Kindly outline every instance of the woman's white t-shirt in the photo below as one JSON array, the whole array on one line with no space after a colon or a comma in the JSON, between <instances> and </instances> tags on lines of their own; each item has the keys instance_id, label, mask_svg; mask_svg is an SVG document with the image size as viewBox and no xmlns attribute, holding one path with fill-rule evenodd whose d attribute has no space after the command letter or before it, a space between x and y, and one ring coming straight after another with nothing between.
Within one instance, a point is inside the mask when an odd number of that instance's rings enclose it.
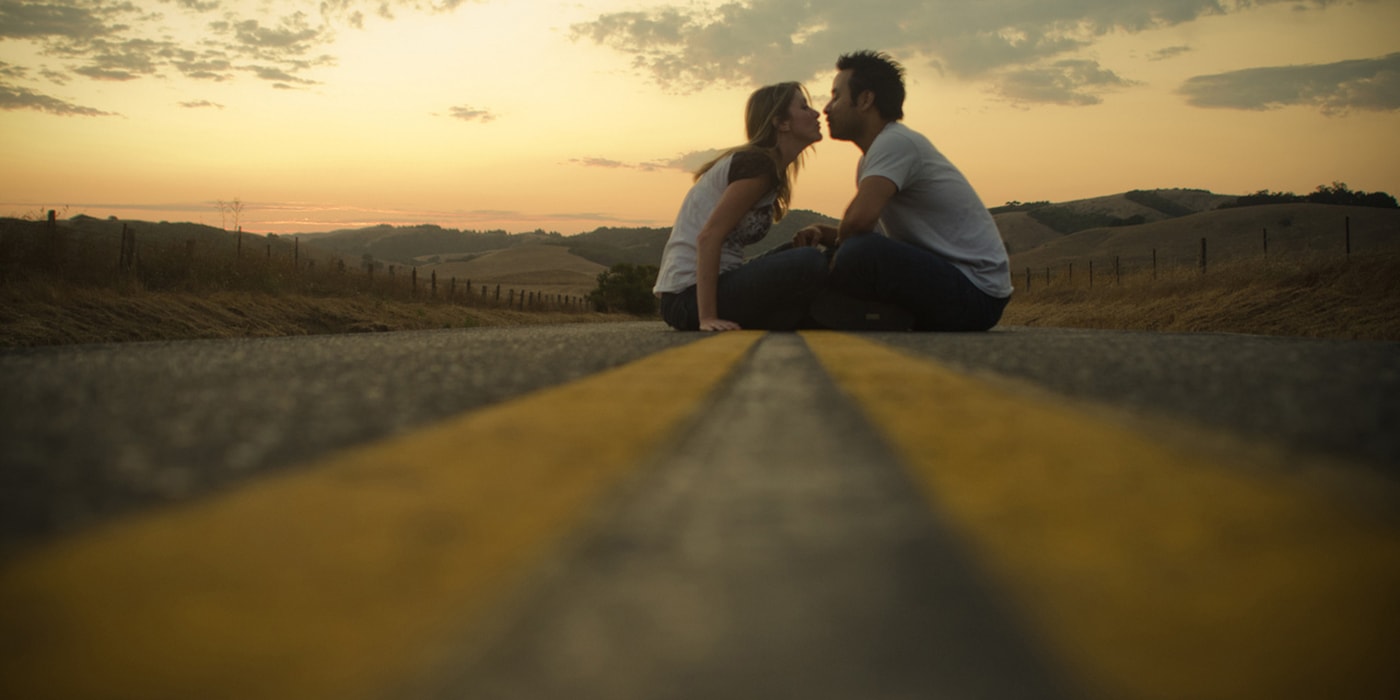
<instances>
[{"instance_id":1,"label":"woman's white t-shirt","mask_svg":"<svg viewBox=\"0 0 1400 700\"><path fill-rule=\"evenodd\" d=\"M768 161L767 155L741 151L722 158L694 184L684 199L663 252L660 271L653 292L657 294L680 292L696 284L697 256L697 238L731 181L731 171L762 172L765 164L756 164L749 159L759 158ZM773 206L776 200L776 191L770 191L747 212L725 238L722 246L719 270L722 274L743 264L745 247L764 239L773 223ZM734 168L736 158L742 161L739 168Z\"/></svg>"}]
</instances>

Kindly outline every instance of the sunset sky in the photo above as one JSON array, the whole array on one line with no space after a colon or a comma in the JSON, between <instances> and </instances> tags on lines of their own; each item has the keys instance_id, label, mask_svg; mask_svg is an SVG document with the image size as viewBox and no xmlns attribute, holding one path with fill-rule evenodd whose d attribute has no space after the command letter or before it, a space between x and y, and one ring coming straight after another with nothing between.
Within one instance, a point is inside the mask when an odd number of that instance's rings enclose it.
<instances>
[{"instance_id":1,"label":"sunset sky","mask_svg":"<svg viewBox=\"0 0 1400 700\"><path fill-rule=\"evenodd\" d=\"M1400 7L1396 0L745 0L729 3L683 0L316 0L0 0L0 216L33 215L41 211L235 226L218 201L241 201L240 225L251 232L298 233L366 225L432 223L453 228L584 232L602 226L669 226L698 159L742 140L742 102L759 84L800 79L823 106L839 53L868 48L888 51L908 68L907 124L929 136L969 177L989 207L1016 199L1061 201L1138 189L1191 186L1234 195L1265 189L1303 193L1338 180L1357 190L1400 193ZM839 216L853 191L857 148L830 139L815 146L797 183L794 206Z\"/></svg>"}]
</instances>

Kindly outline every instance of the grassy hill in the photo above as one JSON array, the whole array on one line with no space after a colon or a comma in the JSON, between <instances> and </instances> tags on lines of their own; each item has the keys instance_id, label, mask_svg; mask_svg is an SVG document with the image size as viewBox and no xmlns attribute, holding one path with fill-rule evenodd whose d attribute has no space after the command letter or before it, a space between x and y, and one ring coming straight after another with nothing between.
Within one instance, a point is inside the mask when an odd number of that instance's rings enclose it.
<instances>
[{"instance_id":1,"label":"grassy hill","mask_svg":"<svg viewBox=\"0 0 1400 700\"><path fill-rule=\"evenodd\" d=\"M499 230L487 231L465 231L432 225L398 227L387 225L298 235L302 239L357 260L366 255L380 261L411 265L435 257L442 258L467 255L560 239L561 234L538 231L514 234Z\"/></svg>"},{"instance_id":2,"label":"grassy hill","mask_svg":"<svg viewBox=\"0 0 1400 700\"><path fill-rule=\"evenodd\" d=\"M1136 190L1117 194L1059 203L1040 202L1025 204L1017 203L991 208L1009 252L1014 254L1032 249L1063 236L1094 228L1121 227L1152 223L1213 210L1236 201L1237 197L1230 195L1219 195L1204 190L1184 189L1161 189L1157 190Z\"/></svg>"},{"instance_id":3,"label":"grassy hill","mask_svg":"<svg viewBox=\"0 0 1400 700\"><path fill-rule=\"evenodd\" d=\"M462 261L434 263L419 266L419 277L436 273L440 281L456 277L463 285L471 281L474 293L479 294L483 285L491 287L489 291L494 296L494 287L498 285L505 289L517 289L550 295L585 296L597 286L597 274L607 269L604 265L582 258L562 246L538 243L490 251Z\"/></svg>"},{"instance_id":4,"label":"grassy hill","mask_svg":"<svg viewBox=\"0 0 1400 700\"><path fill-rule=\"evenodd\" d=\"M1122 264L1150 265L1154 249L1160 266L1198 266L1202 238L1206 239L1208 260L1222 261L1264 256L1266 235L1269 255L1276 256L1316 253L1345 256L1347 226L1349 222L1352 252L1400 249L1400 210L1301 203L1213 210L1131 226L1098 227L1048 238L1039 244L1011 253L1012 271L1019 272L1028 267L1037 272L1079 261L1084 270L1091 259L1109 263L1117 256Z\"/></svg>"}]
</instances>

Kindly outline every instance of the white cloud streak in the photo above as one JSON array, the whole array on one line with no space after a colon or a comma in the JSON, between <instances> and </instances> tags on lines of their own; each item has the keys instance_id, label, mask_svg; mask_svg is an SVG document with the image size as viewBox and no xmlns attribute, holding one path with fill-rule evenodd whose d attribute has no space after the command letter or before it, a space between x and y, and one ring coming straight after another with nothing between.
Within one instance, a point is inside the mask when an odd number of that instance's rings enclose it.
<instances>
[{"instance_id":1,"label":"white cloud streak","mask_svg":"<svg viewBox=\"0 0 1400 700\"><path fill-rule=\"evenodd\" d=\"M641 162L627 162L599 157L572 158L568 162L579 166L609 169L632 169L650 172L665 170L676 170L686 172L694 172L702 165L718 157L724 151L719 149L709 149L681 154L673 158Z\"/></svg>"}]
</instances>

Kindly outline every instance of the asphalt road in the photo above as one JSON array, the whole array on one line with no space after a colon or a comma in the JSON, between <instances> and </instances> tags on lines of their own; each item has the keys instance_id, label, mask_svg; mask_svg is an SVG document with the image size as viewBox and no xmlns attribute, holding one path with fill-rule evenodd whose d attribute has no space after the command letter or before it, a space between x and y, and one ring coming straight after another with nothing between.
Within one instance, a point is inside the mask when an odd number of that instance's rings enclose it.
<instances>
[{"instance_id":1,"label":"asphalt road","mask_svg":"<svg viewBox=\"0 0 1400 700\"><path fill-rule=\"evenodd\" d=\"M117 344L0 351L0 441L0 544L11 545L28 539L75 530L122 512L191 498L266 472L286 468L331 451L376 440L450 416L617 366L659 350L693 341L696 337L666 332L663 325L643 323L204 341Z\"/></svg>"},{"instance_id":2,"label":"asphalt road","mask_svg":"<svg viewBox=\"0 0 1400 700\"><path fill-rule=\"evenodd\" d=\"M0 669L27 698L39 687L57 696L636 698L775 697L1389 697L1400 685L1386 658L1400 641L1400 471L1400 344L1238 336L1009 329L983 334L680 334L654 322L318 337L91 346L0 352L0 639ZM91 685L62 673L83 658Z\"/></svg>"}]
</instances>

